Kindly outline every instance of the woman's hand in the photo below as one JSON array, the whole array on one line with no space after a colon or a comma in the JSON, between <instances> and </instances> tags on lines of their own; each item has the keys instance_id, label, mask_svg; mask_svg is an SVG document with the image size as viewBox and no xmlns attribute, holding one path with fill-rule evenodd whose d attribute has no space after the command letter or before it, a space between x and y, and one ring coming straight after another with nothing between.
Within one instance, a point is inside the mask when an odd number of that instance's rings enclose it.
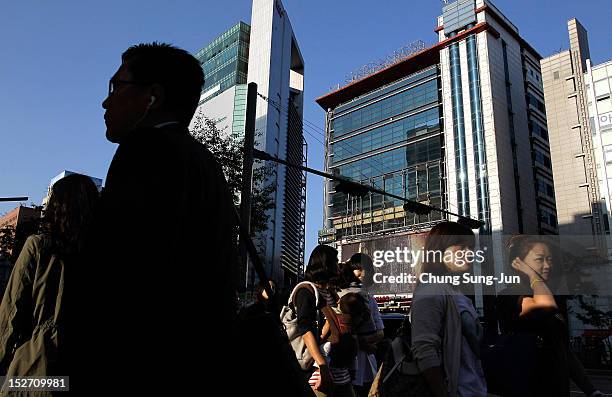
<instances>
[{"instance_id":1,"label":"woman's hand","mask_svg":"<svg viewBox=\"0 0 612 397\"><path fill-rule=\"evenodd\" d=\"M524 261L517 257L513 260L511 265L513 269L514 269L521 272L526 275L529 279L531 281L536 280L540 280L541 282L542 278L535 272L536 271L524 262Z\"/></svg>"},{"instance_id":2,"label":"woman's hand","mask_svg":"<svg viewBox=\"0 0 612 397\"><path fill-rule=\"evenodd\" d=\"M333 387L333 379L330 371L327 365L325 364L319 366L319 369L316 370L319 371L319 376L316 383L313 387L313 389L325 394L330 393Z\"/></svg>"}]
</instances>

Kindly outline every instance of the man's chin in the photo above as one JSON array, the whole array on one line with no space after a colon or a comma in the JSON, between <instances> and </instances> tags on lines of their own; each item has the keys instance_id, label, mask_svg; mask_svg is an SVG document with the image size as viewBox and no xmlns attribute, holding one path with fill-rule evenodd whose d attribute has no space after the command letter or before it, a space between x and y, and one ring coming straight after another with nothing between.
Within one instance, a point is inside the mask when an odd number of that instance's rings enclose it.
<instances>
[{"instance_id":1,"label":"man's chin","mask_svg":"<svg viewBox=\"0 0 612 397\"><path fill-rule=\"evenodd\" d=\"M106 133L106 139L109 141L113 143L120 143L120 139L119 138L120 134L119 134L115 131L109 128L107 128Z\"/></svg>"}]
</instances>

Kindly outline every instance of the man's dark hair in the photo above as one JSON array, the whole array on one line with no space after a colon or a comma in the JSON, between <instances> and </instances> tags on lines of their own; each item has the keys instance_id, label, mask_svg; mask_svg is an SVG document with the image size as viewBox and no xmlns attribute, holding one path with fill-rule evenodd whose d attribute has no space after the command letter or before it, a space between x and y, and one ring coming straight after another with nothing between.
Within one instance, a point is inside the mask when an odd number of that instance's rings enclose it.
<instances>
[{"instance_id":1,"label":"man's dark hair","mask_svg":"<svg viewBox=\"0 0 612 397\"><path fill-rule=\"evenodd\" d=\"M180 117L180 121L188 124L193 116L198 105L202 88L204 83L204 76L202 68L198 60L188 52L169 44L153 42L140 44L129 47L122 55L122 60L136 81L146 83L159 84L164 88L165 98L164 106L165 110L171 111Z\"/></svg>"}]
</instances>

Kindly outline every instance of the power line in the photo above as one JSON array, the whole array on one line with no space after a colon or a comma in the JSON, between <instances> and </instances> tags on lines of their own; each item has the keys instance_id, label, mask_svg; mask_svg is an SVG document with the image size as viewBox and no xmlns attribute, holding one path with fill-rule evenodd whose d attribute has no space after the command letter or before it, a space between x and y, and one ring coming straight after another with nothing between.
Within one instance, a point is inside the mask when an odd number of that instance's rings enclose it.
<instances>
[{"instance_id":1,"label":"power line","mask_svg":"<svg viewBox=\"0 0 612 397\"><path fill-rule=\"evenodd\" d=\"M275 101L270 99L259 93L258 92L258 96L259 96L269 104L273 106L277 111L284 113L288 116L288 110L280 107ZM305 132L314 139L325 147L325 144L322 142L307 129L305 127L309 126L303 124L303 131ZM374 186L373 177L368 177L360 171L359 172L364 179L370 181ZM376 167L373 167L383 175L386 174L382 170ZM375 159L367 158L368 161L372 161ZM359 154L361 153L353 152L355 154ZM374 165L370 163L370 165ZM354 149L356 148L351 148Z\"/></svg>"},{"instance_id":2,"label":"power line","mask_svg":"<svg viewBox=\"0 0 612 397\"><path fill-rule=\"evenodd\" d=\"M373 177L368 177L360 171L358 171L366 181L368 181L371 185L369 192L372 193L376 193L393 198L399 198L399 196L385 192L383 186L377 188ZM325 144L312 134L308 129L313 130L320 135L323 135L316 130L325 131L311 122L304 118L302 118L306 123L302 123L304 133L305 132L318 142L325 148ZM418 214L423 208L428 207L417 202L407 203L411 201L406 198L406 191L404 191L404 196L403 200L408 200L404 210L408 212L412 212ZM257 95L278 111L283 113L288 116L289 114L289 110L283 107L275 101L258 92ZM372 156L361 160L367 160L372 167L381 173L381 177L387 174L373 164L372 162L376 159ZM354 155L358 155L362 154L361 151L358 151L345 140L343 144L348 148L352 149ZM347 206L349 198L348 191L344 191L340 190L346 194L347 194ZM440 210L443 212L451 213L446 210ZM411 208L407 208L406 206L411 206ZM368 185L360 184L364 186Z\"/></svg>"},{"instance_id":3,"label":"power line","mask_svg":"<svg viewBox=\"0 0 612 397\"><path fill-rule=\"evenodd\" d=\"M325 144L315 137L307 128L316 132L320 135L323 134L316 129L325 132L324 130L317 126L312 122L304 118L302 119L311 125L307 125L303 124L304 130L306 133L318 142L322 144L325 149ZM279 111L284 113L288 116L288 110L282 107L275 101L269 98L258 92L258 96L260 97ZM380 160L376 160L373 156L362 160L367 160L370 165L383 176L383 175L388 174L380 168L375 166L372 162L375 161L382 167L384 168L384 166ZM352 154L357 155L363 154L361 152L347 142L346 141L342 144L351 150ZM364 178L374 184L373 177L368 177L361 172L359 172Z\"/></svg>"}]
</instances>

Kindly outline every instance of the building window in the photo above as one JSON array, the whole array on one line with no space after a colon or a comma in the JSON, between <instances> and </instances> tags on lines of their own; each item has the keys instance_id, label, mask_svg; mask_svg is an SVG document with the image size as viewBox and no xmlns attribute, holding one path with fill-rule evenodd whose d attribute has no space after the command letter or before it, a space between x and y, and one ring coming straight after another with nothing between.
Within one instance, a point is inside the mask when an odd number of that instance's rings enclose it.
<instances>
[{"instance_id":1,"label":"building window","mask_svg":"<svg viewBox=\"0 0 612 397\"><path fill-rule=\"evenodd\" d=\"M607 113L612 112L612 99L611 101L609 94L607 97L601 98L597 100L597 109L600 114L603 113Z\"/></svg>"},{"instance_id":2,"label":"building window","mask_svg":"<svg viewBox=\"0 0 612 397\"><path fill-rule=\"evenodd\" d=\"M538 193L541 193L551 198L554 198L554 189L552 185L542 180L538 180L537 183L537 187Z\"/></svg>"},{"instance_id":3,"label":"building window","mask_svg":"<svg viewBox=\"0 0 612 397\"><path fill-rule=\"evenodd\" d=\"M539 163L547 168L551 168L551 162L550 158L539 151L535 149L534 158L535 162Z\"/></svg>"},{"instance_id":4,"label":"building window","mask_svg":"<svg viewBox=\"0 0 612 397\"><path fill-rule=\"evenodd\" d=\"M554 228L558 227L557 226L557 219L556 215L545 209L542 209L540 213L540 221Z\"/></svg>"},{"instance_id":5,"label":"building window","mask_svg":"<svg viewBox=\"0 0 612 397\"><path fill-rule=\"evenodd\" d=\"M531 105L543 113L547 112L546 111L544 103L538 99L532 94L528 92L527 97L527 101L529 105Z\"/></svg>"},{"instance_id":6,"label":"building window","mask_svg":"<svg viewBox=\"0 0 612 397\"><path fill-rule=\"evenodd\" d=\"M549 138L547 130L543 127L536 123L531 123L531 128L532 134L536 135L542 138L547 141L548 141Z\"/></svg>"}]
</instances>

